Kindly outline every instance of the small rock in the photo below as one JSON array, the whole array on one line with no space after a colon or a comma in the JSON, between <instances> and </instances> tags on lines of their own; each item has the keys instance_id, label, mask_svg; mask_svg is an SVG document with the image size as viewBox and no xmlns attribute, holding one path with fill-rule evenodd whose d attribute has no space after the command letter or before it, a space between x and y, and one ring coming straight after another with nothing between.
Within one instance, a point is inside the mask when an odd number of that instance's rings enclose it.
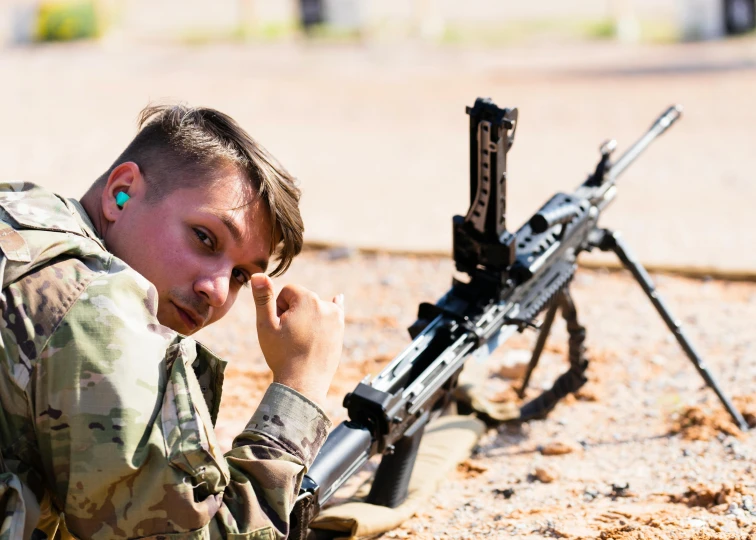
<instances>
[{"instance_id":1,"label":"small rock","mask_svg":"<svg viewBox=\"0 0 756 540\"><path fill-rule=\"evenodd\" d=\"M396 285L399 281L397 277L393 275L388 275L381 278L380 283L383 287L384 286L388 287Z\"/></svg>"},{"instance_id":2,"label":"small rock","mask_svg":"<svg viewBox=\"0 0 756 540\"><path fill-rule=\"evenodd\" d=\"M728 509L728 505L727 503L723 503L721 504L715 505L709 508L709 512L713 514L716 514L721 515L726 513Z\"/></svg>"},{"instance_id":3,"label":"small rock","mask_svg":"<svg viewBox=\"0 0 756 540\"><path fill-rule=\"evenodd\" d=\"M487 467L479 463L477 463L469 459L467 459L457 464L457 471L464 475L467 478L473 478L480 475L480 474L485 473L488 469Z\"/></svg>"},{"instance_id":4,"label":"small rock","mask_svg":"<svg viewBox=\"0 0 756 540\"><path fill-rule=\"evenodd\" d=\"M707 526L707 522L701 519L697 518L691 518L687 519L687 525L691 528L700 528L706 526Z\"/></svg>"},{"instance_id":5,"label":"small rock","mask_svg":"<svg viewBox=\"0 0 756 540\"><path fill-rule=\"evenodd\" d=\"M533 475L538 480L543 483L550 483L559 478L559 475L557 471L550 467L540 466L535 468Z\"/></svg>"},{"instance_id":6,"label":"small rock","mask_svg":"<svg viewBox=\"0 0 756 540\"><path fill-rule=\"evenodd\" d=\"M611 492L611 497L626 497L631 495L631 492L629 490L629 482L622 482L620 483L613 483L611 486L612 491Z\"/></svg>"},{"instance_id":7,"label":"small rock","mask_svg":"<svg viewBox=\"0 0 756 540\"><path fill-rule=\"evenodd\" d=\"M347 246L342 246L340 247L335 247L327 250L323 253L323 257L329 261L333 261L350 258L357 253L355 249Z\"/></svg>"},{"instance_id":8,"label":"small rock","mask_svg":"<svg viewBox=\"0 0 756 540\"><path fill-rule=\"evenodd\" d=\"M591 501L598 497L599 495L599 491L594 488L586 488L583 493L583 497L586 502Z\"/></svg>"},{"instance_id":9,"label":"small rock","mask_svg":"<svg viewBox=\"0 0 756 540\"><path fill-rule=\"evenodd\" d=\"M735 460L743 460L746 458L745 454L745 450L739 442L733 439L729 439L725 441L724 446L728 455L732 456Z\"/></svg>"},{"instance_id":10,"label":"small rock","mask_svg":"<svg viewBox=\"0 0 756 540\"><path fill-rule=\"evenodd\" d=\"M744 512L737 503L730 503L727 510L726 514L729 515L733 515L736 517L745 517L745 513Z\"/></svg>"},{"instance_id":11,"label":"small rock","mask_svg":"<svg viewBox=\"0 0 756 540\"><path fill-rule=\"evenodd\" d=\"M514 489L510 488L507 488L503 489L495 489L491 491L493 492L495 497L501 497L505 499L507 499L511 498L514 494L515 493Z\"/></svg>"},{"instance_id":12,"label":"small rock","mask_svg":"<svg viewBox=\"0 0 756 540\"><path fill-rule=\"evenodd\" d=\"M743 497L742 504L742 508L746 511L753 513L754 511L754 503L753 498L749 495Z\"/></svg>"},{"instance_id":13,"label":"small rock","mask_svg":"<svg viewBox=\"0 0 756 540\"><path fill-rule=\"evenodd\" d=\"M553 441L548 443L540 448L541 454L547 456L562 455L571 453L576 450L573 445L560 441Z\"/></svg>"}]
</instances>

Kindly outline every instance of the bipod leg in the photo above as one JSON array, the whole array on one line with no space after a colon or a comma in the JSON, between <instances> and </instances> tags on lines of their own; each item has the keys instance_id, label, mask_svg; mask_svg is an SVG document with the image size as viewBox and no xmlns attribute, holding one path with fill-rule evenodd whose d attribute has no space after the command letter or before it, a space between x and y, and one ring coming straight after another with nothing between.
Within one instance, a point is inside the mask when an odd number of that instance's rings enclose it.
<instances>
[{"instance_id":1,"label":"bipod leg","mask_svg":"<svg viewBox=\"0 0 756 540\"><path fill-rule=\"evenodd\" d=\"M529 383L531 375L537 364L546 342L558 308L558 296L553 299L544 319L543 325L541 327L538 338L520 388L517 393L521 400Z\"/></svg>"},{"instance_id":2,"label":"bipod leg","mask_svg":"<svg viewBox=\"0 0 756 540\"><path fill-rule=\"evenodd\" d=\"M520 421L545 417L556 405L559 401L569 394L577 391L587 380L584 374L588 364L583 355L584 351L583 343L585 339L585 328L579 324L575 307L568 289L564 288L555 299L555 305L561 308L562 315L566 322L569 335L569 356L570 368L558 378L550 389L545 391L539 396L521 407L520 412Z\"/></svg>"},{"instance_id":3,"label":"bipod leg","mask_svg":"<svg viewBox=\"0 0 756 540\"><path fill-rule=\"evenodd\" d=\"M603 236L595 245L604 251L613 250L625 267L630 271L679 343L686 354L706 383L716 394L723 405L743 432L748 430L748 425L743 417L719 387L701 358L695 350L679 324L672 316L669 310L657 293L654 285L648 273L629 250L625 242L618 233L603 229Z\"/></svg>"},{"instance_id":4,"label":"bipod leg","mask_svg":"<svg viewBox=\"0 0 756 540\"><path fill-rule=\"evenodd\" d=\"M576 309L572 298L568 289L564 289L560 296L560 302L562 315L566 322L567 328L569 335L569 350L568 355L571 368L580 373L584 373L588 366L588 362L584 355L585 351L584 343L586 336L586 330L578 321Z\"/></svg>"}]
</instances>

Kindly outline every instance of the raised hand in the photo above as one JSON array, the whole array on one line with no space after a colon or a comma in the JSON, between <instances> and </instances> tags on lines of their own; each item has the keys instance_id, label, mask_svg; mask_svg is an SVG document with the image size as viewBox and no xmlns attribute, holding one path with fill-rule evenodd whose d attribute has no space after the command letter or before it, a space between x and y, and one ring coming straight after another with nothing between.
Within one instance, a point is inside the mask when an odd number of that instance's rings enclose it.
<instances>
[{"instance_id":1,"label":"raised hand","mask_svg":"<svg viewBox=\"0 0 756 540\"><path fill-rule=\"evenodd\" d=\"M339 295L330 301L321 300L318 295L301 286L287 284L275 299L273 285L269 277L263 274L254 274L251 281L257 314L257 329L260 345L267 363L274 375L274 381L285 385L301 393L316 403L323 403L340 359L344 332L344 318L343 295Z\"/></svg>"}]
</instances>

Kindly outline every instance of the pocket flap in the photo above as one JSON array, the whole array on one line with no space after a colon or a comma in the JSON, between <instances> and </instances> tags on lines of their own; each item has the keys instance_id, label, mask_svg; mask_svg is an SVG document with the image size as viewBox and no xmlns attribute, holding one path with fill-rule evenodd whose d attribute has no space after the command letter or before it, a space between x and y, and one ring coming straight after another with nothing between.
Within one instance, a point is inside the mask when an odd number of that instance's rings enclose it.
<instances>
[{"instance_id":1,"label":"pocket flap","mask_svg":"<svg viewBox=\"0 0 756 540\"><path fill-rule=\"evenodd\" d=\"M194 478L196 486L202 485L208 494L220 493L228 483L230 474L222 452L217 442L203 394L191 365L196 355L196 346L193 340L185 339L169 348L168 357L172 361L161 411L161 419L167 454L172 465L182 470Z\"/></svg>"},{"instance_id":2,"label":"pocket flap","mask_svg":"<svg viewBox=\"0 0 756 540\"><path fill-rule=\"evenodd\" d=\"M0 249L7 259L17 262L31 262L31 257L28 245L21 234L6 223L0 221Z\"/></svg>"},{"instance_id":3,"label":"pocket flap","mask_svg":"<svg viewBox=\"0 0 756 540\"><path fill-rule=\"evenodd\" d=\"M0 185L0 207L15 221L20 225L27 228L68 232L80 235L84 234L76 220L68 208L58 196L54 196L49 192L33 184L23 183L6 184Z\"/></svg>"}]
</instances>

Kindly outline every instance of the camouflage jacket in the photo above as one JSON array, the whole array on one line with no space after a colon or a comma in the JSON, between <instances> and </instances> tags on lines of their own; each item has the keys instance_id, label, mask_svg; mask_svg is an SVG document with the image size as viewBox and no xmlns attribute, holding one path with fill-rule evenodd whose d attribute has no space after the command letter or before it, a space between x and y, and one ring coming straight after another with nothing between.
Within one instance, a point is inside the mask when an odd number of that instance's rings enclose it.
<instances>
[{"instance_id":1,"label":"camouflage jacket","mask_svg":"<svg viewBox=\"0 0 756 540\"><path fill-rule=\"evenodd\" d=\"M295 391L278 384L271 385L247 425L224 456L220 451L212 428L219 408L224 362L194 341L159 324L156 318L156 292L149 282L107 251L80 203L54 195L32 184L0 184L0 274L2 278L0 344L0 539L33 538L279 538L287 536L289 514L302 477L325 439L330 423L320 409Z\"/></svg>"}]
</instances>

